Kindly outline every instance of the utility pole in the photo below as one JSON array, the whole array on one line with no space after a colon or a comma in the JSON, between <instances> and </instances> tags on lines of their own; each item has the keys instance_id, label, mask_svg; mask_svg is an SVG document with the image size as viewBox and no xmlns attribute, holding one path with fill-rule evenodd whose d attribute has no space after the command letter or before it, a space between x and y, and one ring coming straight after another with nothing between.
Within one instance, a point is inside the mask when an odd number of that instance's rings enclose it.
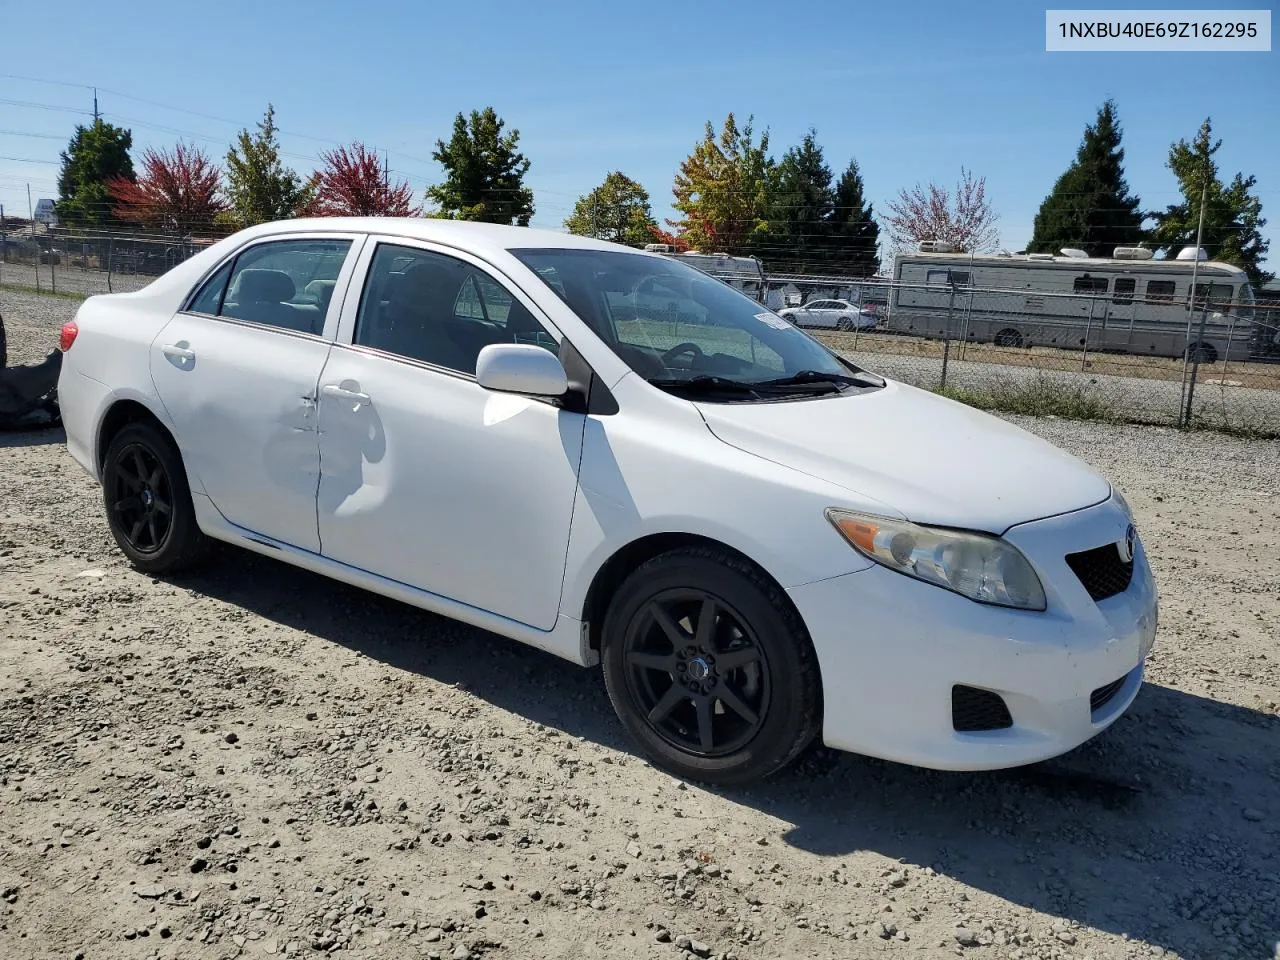
<instances>
[{"instance_id":1,"label":"utility pole","mask_svg":"<svg viewBox=\"0 0 1280 960\"><path fill-rule=\"evenodd\" d=\"M93 93L94 107L93 112L95 127L100 120L100 116L98 104L98 99L96 87L93 87Z\"/></svg>"},{"instance_id":2,"label":"utility pole","mask_svg":"<svg viewBox=\"0 0 1280 960\"><path fill-rule=\"evenodd\" d=\"M35 236L35 223L29 182L26 186L28 197L31 238L35 247L35 269L36 289L38 294L40 291L40 277L39 273L40 257L40 248Z\"/></svg>"}]
</instances>

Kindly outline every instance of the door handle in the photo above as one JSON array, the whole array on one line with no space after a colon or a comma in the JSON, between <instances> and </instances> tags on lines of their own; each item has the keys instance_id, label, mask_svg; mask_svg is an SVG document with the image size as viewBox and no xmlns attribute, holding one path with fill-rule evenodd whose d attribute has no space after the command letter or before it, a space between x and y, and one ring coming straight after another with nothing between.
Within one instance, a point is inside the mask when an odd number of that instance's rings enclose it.
<instances>
[{"instance_id":1,"label":"door handle","mask_svg":"<svg viewBox=\"0 0 1280 960\"><path fill-rule=\"evenodd\" d=\"M370 396L364 393L348 389L336 384L327 384L322 387L322 395L329 397L359 404L366 404L371 402Z\"/></svg>"},{"instance_id":2,"label":"door handle","mask_svg":"<svg viewBox=\"0 0 1280 960\"><path fill-rule=\"evenodd\" d=\"M175 344L169 344L162 346L162 353L169 359L184 362L194 361L195 357L194 351Z\"/></svg>"}]
</instances>

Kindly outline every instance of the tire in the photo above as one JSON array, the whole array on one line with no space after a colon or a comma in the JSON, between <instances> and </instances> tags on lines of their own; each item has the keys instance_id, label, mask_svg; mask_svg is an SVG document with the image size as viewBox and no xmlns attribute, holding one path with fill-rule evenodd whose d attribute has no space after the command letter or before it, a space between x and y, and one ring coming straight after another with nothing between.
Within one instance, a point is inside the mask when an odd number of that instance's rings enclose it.
<instances>
[{"instance_id":1,"label":"tire","mask_svg":"<svg viewBox=\"0 0 1280 960\"><path fill-rule=\"evenodd\" d=\"M1210 364L1215 363L1218 358L1218 352L1211 344L1203 342L1196 342L1187 348L1187 360L1194 363Z\"/></svg>"},{"instance_id":2,"label":"tire","mask_svg":"<svg viewBox=\"0 0 1280 960\"><path fill-rule=\"evenodd\" d=\"M841 331L849 331L853 329L853 321L848 317L840 317L837 322L837 329Z\"/></svg>"},{"instance_id":3,"label":"tire","mask_svg":"<svg viewBox=\"0 0 1280 960\"><path fill-rule=\"evenodd\" d=\"M993 341L995 345L1005 347L1021 347L1023 344L1023 338L1020 332L1014 328L1004 328L996 334Z\"/></svg>"},{"instance_id":4,"label":"tire","mask_svg":"<svg viewBox=\"0 0 1280 960\"><path fill-rule=\"evenodd\" d=\"M7 364L7 340L2 316L0 316L0 369L4 369Z\"/></svg>"},{"instance_id":5,"label":"tire","mask_svg":"<svg viewBox=\"0 0 1280 960\"><path fill-rule=\"evenodd\" d=\"M690 546L664 553L640 565L624 582L610 601L603 627L603 672L608 695L623 725L657 767L684 779L724 786L761 780L786 766L819 735L822 715L822 691L816 655L804 625L779 588L755 567L723 549ZM697 630L707 609L714 610L709 635Z\"/></svg>"},{"instance_id":6,"label":"tire","mask_svg":"<svg viewBox=\"0 0 1280 960\"><path fill-rule=\"evenodd\" d=\"M155 424L134 422L121 429L110 442L104 459L102 490L109 528L118 546L136 569L151 574L174 573L191 567L205 556L210 542L197 525L184 465L175 443L165 431Z\"/></svg>"}]
</instances>

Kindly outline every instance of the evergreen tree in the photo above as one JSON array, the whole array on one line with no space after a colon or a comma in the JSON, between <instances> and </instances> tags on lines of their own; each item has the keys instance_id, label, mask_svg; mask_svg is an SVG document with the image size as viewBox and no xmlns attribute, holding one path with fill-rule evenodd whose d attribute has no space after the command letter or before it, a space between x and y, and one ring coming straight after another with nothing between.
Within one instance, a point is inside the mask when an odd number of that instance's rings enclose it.
<instances>
[{"instance_id":1,"label":"evergreen tree","mask_svg":"<svg viewBox=\"0 0 1280 960\"><path fill-rule=\"evenodd\" d=\"M570 233L639 247L653 241L656 224L651 212L649 195L643 186L618 170L608 174L603 182L589 193L579 198L570 217L563 223Z\"/></svg>"},{"instance_id":2,"label":"evergreen tree","mask_svg":"<svg viewBox=\"0 0 1280 960\"><path fill-rule=\"evenodd\" d=\"M766 239L758 245L759 253L773 264L787 264L792 269L802 270L823 263L828 257L834 201L832 186L832 173L816 140L816 133L812 128L799 145L789 148L777 165L770 182Z\"/></svg>"},{"instance_id":3,"label":"evergreen tree","mask_svg":"<svg viewBox=\"0 0 1280 960\"><path fill-rule=\"evenodd\" d=\"M850 273L856 276L872 276L881 268L878 254L879 238L879 227L874 217L872 205L866 202L863 182L855 159L851 161L835 186L828 244L828 258L832 263L833 271L842 274Z\"/></svg>"},{"instance_id":4,"label":"evergreen tree","mask_svg":"<svg viewBox=\"0 0 1280 960\"><path fill-rule=\"evenodd\" d=\"M1045 198L1035 219L1033 237L1028 247L1030 251L1056 253L1064 247L1080 248L1092 256L1110 256L1115 247L1134 245L1143 239L1142 220L1139 198L1130 194L1123 172L1124 151L1114 102L1108 99L1098 110L1096 121L1087 126L1073 163L1058 179L1051 193Z\"/></svg>"},{"instance_id":5,"label":"evergreen tree","mask_svg":"<svg viewBox=\"0 0 1280 960\"><path fill-rule=\"evenodd\" d=\"M106 182L118 178L133 181L136 177L129 152L132 146L131 130L115 126L97 118L90 126L77 125L67 149L61 153L61 168L58 180L59 199L55 207L60 220L69 225L101 226L119 222L114 213L115 202L106 188Z\"/></svg>"},{"instance_id":6,"label":"evergreen tree","mask_svg":"<svg viewBox=\"0 0 1280 960\"><path fill-rule=\"evenodd\" d=\"M258 123L258 132L252 136L246 128L238 135L237 144L230 148L226 156L226 190L235 224L242 227L292 217L310 200L311 190L293 170L282 166L272 104L268 104L263 120Z\"/></svg>"},{"instance_id":7,"label":"evergreen tree","mask_svg":"<svg viewBox=\"0 0 1280 960\"><path fill-rule=\"evenodd\" d=\"M1205 214L1201 246L1215 259L1241 266L1254 284L1260 285L1274 279L1274 274L1263 270L1261 266L1270 244L1262 238L1260 230L1267 222L1261 215L1261 200L1250 192L1256 183L1256 177L1236 173L1229 184L1222 184L1213 155L1220 149L1222 141L1212 139L1211 121L1206 117L1192 143L1181 139L1172 145L1167 164L1177 178L1184 197L1183 203L1171 205L1164 211L1148 213L1157 222L1152 234L1152 243L1168 257L1176 256L1182 247L1195 245L1203 193Z\"/></svg>"},{"instance_id":8,"label":"evergreen tree","mask_svg":"<svg viewBox=\"0 0 1280 960\"><path fill-rule=\"evenodd\" d=\"M524 185L523 179L531 163L518 149L519 131L503 134L504 123L490 106L482 111L472 111L469 119L458 112L450 142L439 140L432 155L446 170L446 182L428 188L427 196L439 204L440 209L436 215L448 218L527 226L535 211L533 191Z\"/></svg>"}]
</instances>

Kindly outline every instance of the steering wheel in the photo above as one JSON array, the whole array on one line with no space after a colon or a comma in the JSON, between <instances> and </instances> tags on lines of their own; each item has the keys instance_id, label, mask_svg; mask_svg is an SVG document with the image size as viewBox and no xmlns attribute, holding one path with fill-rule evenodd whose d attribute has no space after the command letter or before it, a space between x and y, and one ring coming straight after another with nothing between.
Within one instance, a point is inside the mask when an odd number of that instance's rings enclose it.
<instances>
[{"instance_id":1,"label":"steering wheel","mask_svg":"<svg viewBox=\"0 0 1280 960\"><path fill-rule=\"evenodd\" d=\"M689 352L694 354L694 359L702 359L705 355L699 344L692 342L682 342L664 352L661 356L665 364L683 353Z\"/></svg>"}]
</instances>

